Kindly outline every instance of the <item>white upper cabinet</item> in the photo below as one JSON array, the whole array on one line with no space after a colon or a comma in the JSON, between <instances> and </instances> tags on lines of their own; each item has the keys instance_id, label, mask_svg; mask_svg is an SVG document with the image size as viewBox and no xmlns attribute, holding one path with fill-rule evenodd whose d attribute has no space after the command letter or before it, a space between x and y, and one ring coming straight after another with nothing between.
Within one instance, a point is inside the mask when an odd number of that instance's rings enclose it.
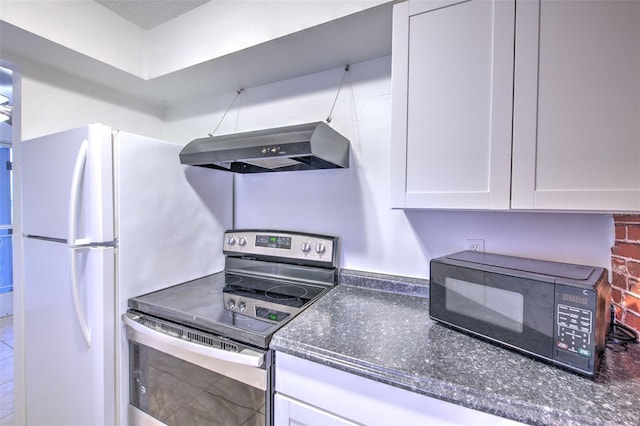
<instances>
[{"instance_id":1,"label":"white upper cabinet","mask_svg":"<svg viewBox=\"0 0 640 426\"><path fill-rule=\"evenodd\" d=\"M411 0L394 6L392 77L392 139L392 206L404 208L452 208L509 209L513 74L514 0L452 2Z\"/></svg>"},{"instance_id":2,"label":"white upper cabinet","mask_svg":"<svg viewBox=\"0 0 640 426\"><path fill-rule=\"evenodd\" d=\"M640 211L640 0L602 1L543 1L519 1L516 19L516 34L512 202L512 209L560 209L598 211Z\"/></svg>"},{"instance_id":3,"label":"white upper cabinet","mask_svg":"<svg viewBox=\"0 0 640 426\"><path fill-rule=\"evenodd\" d=\"M640 0L549 1L543 0L445 2L424 0L411 0L394 6L392 152L392 206L401 208L569 210L578 211L640 211Z\"/></svg>"}]
</instances>

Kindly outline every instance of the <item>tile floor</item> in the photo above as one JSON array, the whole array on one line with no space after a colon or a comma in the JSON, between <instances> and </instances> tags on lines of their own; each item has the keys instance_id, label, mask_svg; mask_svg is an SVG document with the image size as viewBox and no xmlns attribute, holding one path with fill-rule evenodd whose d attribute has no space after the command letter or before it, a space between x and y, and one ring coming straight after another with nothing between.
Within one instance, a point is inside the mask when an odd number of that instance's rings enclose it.
<instances>
[{"instance_id":1,"label":"tile floor","mask_svg":"<svg viewBox=\"0 0 640 426\"><path fill-rule=\"evenodd\" d=\"M0 317L0 426L5 426L14 425L14 391L13 348L14 344L13 325L13 316Z\"/></svg>"}]
</instances>

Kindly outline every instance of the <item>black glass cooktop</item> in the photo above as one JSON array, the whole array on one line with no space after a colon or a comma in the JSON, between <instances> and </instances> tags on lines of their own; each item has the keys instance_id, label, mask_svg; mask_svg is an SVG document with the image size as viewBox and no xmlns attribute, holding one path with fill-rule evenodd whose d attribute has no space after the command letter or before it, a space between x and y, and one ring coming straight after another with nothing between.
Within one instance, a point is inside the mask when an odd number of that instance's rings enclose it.
<instances>
[{"instance_id":1,"label":"black glass cooktop","mask_svg":"<svg viewBox=\"0 0 640 426\"><path fill-rule=\"evenodd\" d=\"M274 280L230 274L226 274L223 292L244 298L267 302L271 304L300 308L322 293L326 288L279 280Z\"/></svg>"},{"instance_id":2,"label":"black glass cooktop","mask_svg":"<svg viewBox=\"0 0 640 426\"><path fill-rule=\"evenodd\" d=\"M299 308L303 306L328 289L321 287L300 285L284 281L227 274L221 272L212 275L130 299L128 305L130 309L167 320L186 325L260 347L267 348L272 335L284 324L264 321L225 309L223 292L241 292L244 296Z\"/></svg>"}]
</instances>

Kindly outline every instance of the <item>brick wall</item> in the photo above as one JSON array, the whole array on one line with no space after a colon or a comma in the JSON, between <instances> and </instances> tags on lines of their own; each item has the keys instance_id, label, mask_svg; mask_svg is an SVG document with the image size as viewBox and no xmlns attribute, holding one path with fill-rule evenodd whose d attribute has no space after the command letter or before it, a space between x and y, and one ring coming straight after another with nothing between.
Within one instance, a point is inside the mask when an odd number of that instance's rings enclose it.
<instances>
[{"instance_id":1,"label":"brick wall","mask_svg":"<svg viewBox=\"0 0 640 426\"><path fill-rule=\"evenodd\" d=\"M612 250L612 297L615 307L616 319L640 332L640 214L635 215L614 215L615 231L615 244Z\"/></svg>"}]
</instances>

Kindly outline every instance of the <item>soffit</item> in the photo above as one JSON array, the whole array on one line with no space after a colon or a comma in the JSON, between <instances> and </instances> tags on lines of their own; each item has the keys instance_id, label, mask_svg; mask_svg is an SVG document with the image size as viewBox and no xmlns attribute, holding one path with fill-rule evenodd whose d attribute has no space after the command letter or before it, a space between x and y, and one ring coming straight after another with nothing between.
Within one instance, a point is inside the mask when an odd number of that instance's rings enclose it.
<instances>
[{"instance_id":1,"label":"soffit","mask_svg":"<svg viewBox=\"0 0 640 426\"><path fill-rule=\"evenodd\" d=\"M2 59L38 73L44 77L50 68L117 94L157 106L164 107L235 91L239 88L248 88L357 63L391 54L391 38L392 2L384 4L248 48L150 79L145 79L42 37L0 19L0 51Z\"/></svg>"}]
</instances>

